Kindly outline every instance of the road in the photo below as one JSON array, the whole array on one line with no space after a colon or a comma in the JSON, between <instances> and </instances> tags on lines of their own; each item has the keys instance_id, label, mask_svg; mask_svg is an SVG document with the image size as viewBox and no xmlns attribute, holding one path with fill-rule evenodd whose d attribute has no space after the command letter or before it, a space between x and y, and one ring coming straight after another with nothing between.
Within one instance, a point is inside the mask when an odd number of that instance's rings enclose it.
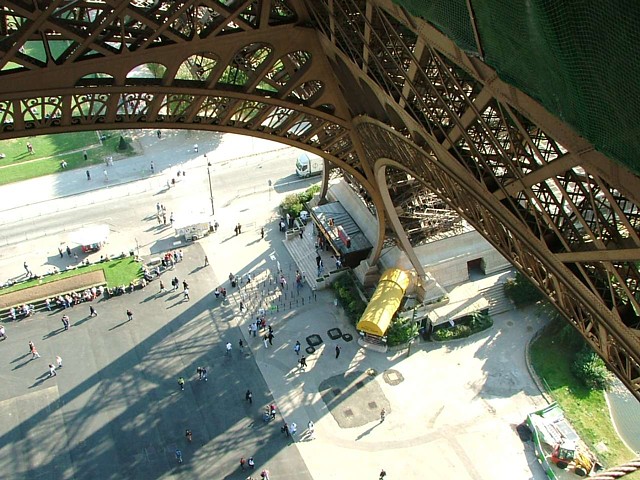
<instances>
[{"instance_id":1,"label":"road","mask_svg":"<svg viewBox=\"0 0 640 480\"><path fill-rule=\"evenodd\" d=\"M21 273L23 261L28 261L30 265L53 264L59 267L57 260L57 246L66 244L68 233L90 223L106 223L111 227L112 235L110 243L127 250L137 245L142 248L141 254L148 254L158 242L173 237L172 228L160 228L152 217L157 202L164 204L169 212L203 211L210 215L211 205L207 168L203 162L191 161L180 166L186 173L173 188L167 189L166 179L177 167L169 168L155 176L142 180L71 196L4 212L2 218L5 227L2 232L0 242L3 246L0 256L0 269L12 277ZM306 188L318 179L299 179L293 174L296 158L288 150L265 156L256 156L239 160L216 163L210 168L215 216L222 226L241 218L244 224L254 223L277 205L286 194ZM36 250L30 242L51 237L48 251ZM261 200L252 207L246 206L246 199L259 194ZM269 180L278 188L268 187Z\"/></svg>"}]
</instances>

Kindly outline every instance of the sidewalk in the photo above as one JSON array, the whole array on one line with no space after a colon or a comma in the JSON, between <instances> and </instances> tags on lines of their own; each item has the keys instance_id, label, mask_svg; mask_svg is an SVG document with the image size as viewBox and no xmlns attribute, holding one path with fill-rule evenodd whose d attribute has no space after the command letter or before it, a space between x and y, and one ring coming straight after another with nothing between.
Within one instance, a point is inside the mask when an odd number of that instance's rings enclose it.
<instances>
[{"instance_id":1,"label":"sidewalk","mask_svg":"<svg viewBox=\"0 0 640 480\"><path fill-rule=\"evenodd\" d=\"M163 185L177 176L178 170L190 168L196 165L206 167L208 160L214 165L223 165L231 160L239 158L237 139L214 132L162 130L161 139L157 139L156 130L143 130L132 136L140 155L116 161L111 165L94 165L86 169L67 170L56 174L0 186L0 196L3 200L0 210L3 220L8 221L6 215L10 213L20 219L20 212L16 211L24 207L48 202L54 199L85 193L145 179L154 179ZM243 152L248 152L240 157L246 159L279 151L292 149L273 142L256 138L243 143ZM91 173L91 180L87 180L86 170ZM154 161L154 172L151 171L151 161ZM198 144L198 152L194 151L194 144Z\"/></svg>"}]
</instances>

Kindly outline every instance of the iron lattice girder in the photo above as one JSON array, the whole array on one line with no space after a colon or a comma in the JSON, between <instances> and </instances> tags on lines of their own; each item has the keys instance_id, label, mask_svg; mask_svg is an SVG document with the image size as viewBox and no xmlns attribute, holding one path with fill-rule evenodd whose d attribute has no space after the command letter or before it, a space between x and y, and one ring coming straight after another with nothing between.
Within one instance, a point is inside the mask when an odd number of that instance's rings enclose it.
<instances>
[{"instance_id":1,"label":"iron lattice girder","mask_svg":"<svg viewBox=\"0 0 640 480\"><path fill-rule=\"evenodd\" d=\"M141 8L132 2L50 2L41 10L26 2L4 1L0 13L0 56L2 64L16 68L0 71L0 138L95 128L154 127L196 128L250 134L324 153L368 190L374 204L380 198L372 175L378 152L397 159L468 220L540 287L607 361L624 382L638 395L638 331L629 327L637 317L640 284L635 253L640 247L638 197L640 180L598 153L527 97L500 81L486 65L469 57L435 29L386 0L278 1L263 0L236 2L231 8L216 1L158 1ZM352 118L364 114L386 123L419 146L415 158L384 148L389 129L352 129ZM149 78L134 78L130 73L140 65L163 65ZM432 173L425 172L425 154L436 154L440 162ZM33 55L30 44L20 52L26 41L41 41L44 56Z\"/></svg>"},{"instance_id":2,"label":"iron lattice girder","mask_svg":"<svg viewBox=\"0 0 640 480\"><path fill-rule=\"evenodd\" d=\"M618 315L609 309L590 291L581 282L577 282L572 273L548 253L545 245L525 228L500 204L487 195L482 186L452 158L447 159L446 155L426 154L406 139L377 122L361 118L357 127L366 152L370 159L379 158L391 158L407 166L410 174L428 186L432 191L446 192L449 203L541 289L623 381L636 397L640 398L640 343L636 331L623 324Z\"/></svg>"}]
</instances>

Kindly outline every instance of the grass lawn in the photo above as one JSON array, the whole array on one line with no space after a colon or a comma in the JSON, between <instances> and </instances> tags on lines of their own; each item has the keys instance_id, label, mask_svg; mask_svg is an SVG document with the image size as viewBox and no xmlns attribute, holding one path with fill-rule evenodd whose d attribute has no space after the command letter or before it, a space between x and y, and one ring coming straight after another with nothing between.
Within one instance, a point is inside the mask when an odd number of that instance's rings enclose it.
<instances>
[{"instance_id":1,"label":"grass lawn","mask_svg":"<svg viewBox=\"0 0 640 480\"><path fill-rule=\"evenodd\" d=\"M141 264L134 261L133 257L127 257L122 259L112 260L108 262L98 263L72 270L63 271L58 274L44 277L41 280L37 279L11 286L0 291L0 295L47 283L85 273L98 270L103 269L108 288L123 284L127 285L134 279L141 277Z\"/></svg>"},{"instance_id":2,"label":"grass lawn","mask_svg":"<svg viewBox=\"0 0 640 480\"><path fill-rule=\"evenodd\" d=\"M67 169L84 168L91 165L103 163L107 156L112 156L116 159L134 155L136 151L132 148L124 152L115 150L119 143L121 132L114 131L105 133L107 137L101 144L96 132L79 132L37 136L5 140L0 141L0 153L5 153L5 158L0 159L0 185L6 184L40 176L62 172L60 164L62 160L67 162ZM29 154L26 147L27 142L31 143L35 153ZM84 160L83 153L86 149L89 160Z\"/></svg>"},{"instance_id":3,"label":"grass lawn","mask_svg":"<svg viewBox=\"0 0 640 480\"><path fill-rule=\"evenodd\" d=\"M581 437L607 467L612 467L634 458L634 454L620 440L612 424L603 392L599 391L591 391L583 386L571 373L571 366L575 350L558 334L562 324L558 322L554 322L549 325L538 339L531 345L530 354L532 364L538 376L542 378L549 392L562 408L567 418ZM640 480L640 471L625 477L625 479ZM604 444L609 451L603 453L594 447L598 444Z\"/></svg>"}]
</instances>

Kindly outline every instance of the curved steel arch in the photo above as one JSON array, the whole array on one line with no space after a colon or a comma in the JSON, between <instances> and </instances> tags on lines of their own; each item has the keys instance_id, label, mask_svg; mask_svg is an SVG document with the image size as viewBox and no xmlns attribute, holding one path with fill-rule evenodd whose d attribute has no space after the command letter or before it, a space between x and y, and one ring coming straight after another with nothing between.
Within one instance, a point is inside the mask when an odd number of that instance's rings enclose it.
<instances>
[{"instance_id":1,"label":"curved steel arch","mask_svg":"<svg viewBox=\"0 0 640 480\"><path fill-rule=\"evenodd\" d=\"M376 182L375 163L380 157L395 160L417 175L475 227L538 286L600 354L636 397L640 398L640 178L604 156L530 98L500 80L493 70L476 58L469 57L439 31L387 0L258 0L225 6L214 0L156 1L146 5L127 1L93 2L26 2L6 0L0 9L0 138L32 134L99 128L195 128L246 134L274 140L320 153L351 174L368 190L377 209L382 233L391 204L383 210L382 181ZM163 64L167 69L149 68L149 78L126 79L132 67ZM185 64L187 60L207 53L216 59L215 65ZM259 51L266 43L272 50Z\"/></svg>"}]
</instances>

